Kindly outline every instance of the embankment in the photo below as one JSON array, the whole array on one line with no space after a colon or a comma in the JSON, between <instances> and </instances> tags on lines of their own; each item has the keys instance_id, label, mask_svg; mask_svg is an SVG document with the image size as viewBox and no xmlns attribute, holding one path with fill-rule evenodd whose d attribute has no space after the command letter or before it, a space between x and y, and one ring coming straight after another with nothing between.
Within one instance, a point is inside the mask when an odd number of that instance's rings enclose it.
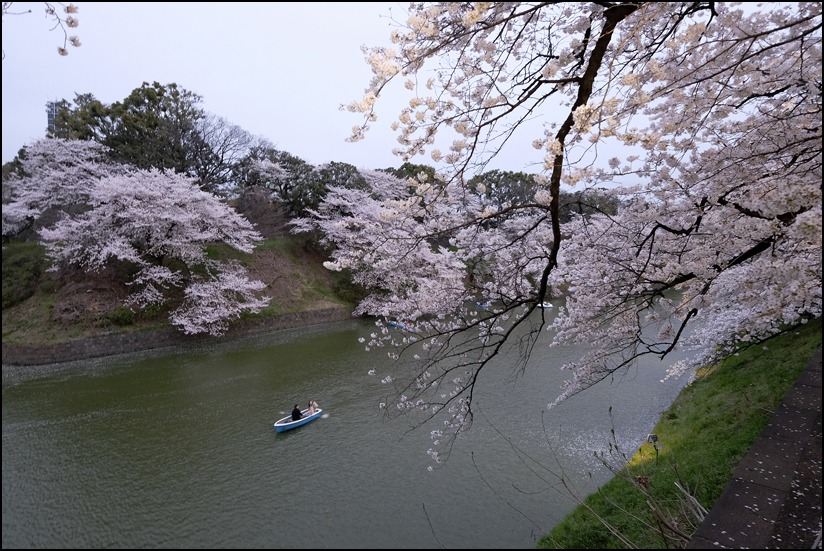
<instances>
[{"instance_id":1,"label":"embankment","mask_svg":"<svg viewBox=\"0 0 824 551\"><path fill-rule=\"evenodd\" d=\"M270 318L259 318L242 320L232 325L229 331L221 337L202 335L186 335L171 327L162 329L103 335L60 343L38 346L26 346L2 343L2 364L7 365L41 365L94 358L200 342L227 340L273 331L352 319L351 308L340 307L306 311Z\"/></svg>"}]
</instances>

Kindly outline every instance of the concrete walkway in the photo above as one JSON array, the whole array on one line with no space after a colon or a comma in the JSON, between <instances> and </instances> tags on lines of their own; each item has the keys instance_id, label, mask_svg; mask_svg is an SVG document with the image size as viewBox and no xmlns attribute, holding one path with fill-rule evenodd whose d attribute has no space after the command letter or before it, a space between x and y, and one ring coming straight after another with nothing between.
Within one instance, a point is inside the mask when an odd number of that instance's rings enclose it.
<instances>
[{"instance_id":1,"label":"concrete walkway","mask_svg":"<svg viewBox=\"0 0 824 551\"><path fill-rule=\"evenodd\" d=\"M770 422L734 471L733 478L697 530L686 548L691 549L735 548L772 549L821 549L822 509L822 355L819 349L775 413Z\"/></svg>"}]
</instances>

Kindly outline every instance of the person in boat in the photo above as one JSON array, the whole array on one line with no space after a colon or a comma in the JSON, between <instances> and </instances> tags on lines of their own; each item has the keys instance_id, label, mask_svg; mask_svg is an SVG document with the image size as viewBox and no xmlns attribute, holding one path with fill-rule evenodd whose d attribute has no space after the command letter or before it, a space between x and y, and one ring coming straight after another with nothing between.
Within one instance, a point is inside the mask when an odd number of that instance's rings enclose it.
<instances>
[{"instance_id":1,"label":"person in boat","mask_svg":"<svg viewBox=\"0 0 824 551\"><path fill-rule=\"evenodd\" d=\"M302 417L301 411L298 406L298 404L295 404L294 408L291 415L293 421L300 420Z\"/></svg>"},{"instance_id":2,"label":"person in boat","mask_svg":"<svg viewBox=\"0 0 824 551\"><path fill-rule=\"evenodd\" d=\"M316 401L310 400L308 403L308 415L314 415L316 411L317 405Z\"/></svg>"}]
</instances>

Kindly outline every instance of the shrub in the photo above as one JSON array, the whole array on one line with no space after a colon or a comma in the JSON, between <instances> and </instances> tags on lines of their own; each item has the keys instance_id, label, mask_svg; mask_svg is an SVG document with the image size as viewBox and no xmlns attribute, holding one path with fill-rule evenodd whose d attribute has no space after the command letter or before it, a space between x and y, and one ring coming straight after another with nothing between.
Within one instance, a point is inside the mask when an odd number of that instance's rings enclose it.
<instances>
[{"instance_id":1,"label":"shrub","mask_svg":"<svg viewBox=\"0 0 824 551\"><path fill-rule=\"evenodd\" d=\"M37 289L47 265L47 260L45 256L45 250L40 244L28 242L4 244L2 251L2 308L6 309L24 301L33 295Z\"/></svg>"},{"instance_id":2,"label":"shrub","mask_svg":"<svg viewBox=\"0 0 824 551\"><path fill-rule=\"evenodd\" d=\"M108 314L108 320L113 324L117 326L123 326L132 325L136 319L133 311L127 307L122 305L120 305Z\"/></svg>"}]
</instances>

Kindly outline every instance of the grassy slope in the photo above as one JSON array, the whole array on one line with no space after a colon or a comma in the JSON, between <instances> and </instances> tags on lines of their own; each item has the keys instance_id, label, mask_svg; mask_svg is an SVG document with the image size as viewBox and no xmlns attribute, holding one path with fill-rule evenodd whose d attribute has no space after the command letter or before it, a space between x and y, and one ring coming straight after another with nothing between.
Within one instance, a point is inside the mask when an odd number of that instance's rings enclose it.
<instances>
[{"instance_id":1,"label":"grassy slope","mask_svg":"<svg viewBox=\"0 0 824 551\"><path fill-rule=\"evenodd\" d=\"M822 341L822 325L819 319L793 332L773 339L764 346L752 348L715 366L705 369L697 380L682 391L653 430L660 440L657 463L653 446L646 442L632 455L626 469L616 469L617 475L595 493L586 498L585 502L538 542L537 548L682 548L698 524L674 482L679 483L705 507L710 509L728 483L737 464L759 435ZM615 528L620 537L610 533L604 522ZM650 504L660 515L657 520L652 514ZM675 530L660 529L666 522Z\"/></svg>"},{"instance_id":2,"label":"grassy slope","mask_svg":"<svg viewBox=\"0 0 824 551\"><path fill-rule=\"evenodd\" d=\"M34 293L30 298L3 310L3 342L31 346L50 344L107 333L134 331L168 326L168 310L148 311L132 316L121 305L128 292L126 274L109 271L99 274L47 274L42 250L30 243L11 243L3 246L3 289L5 306L7 293L20 288L23 281L33 280L34 284L21 286L34 288ZM339 306L353 306L353 291L341 277L322 266L323 257L309 248L300 237L288 235L265 240L251 256L227 248L210 247L208 251L212 258L239 260L249 271L250 277L266 283L266 294L273 298L269 305L262 313L242 317L276 316L296 312Z\"/></svg>"}]
</instances>

